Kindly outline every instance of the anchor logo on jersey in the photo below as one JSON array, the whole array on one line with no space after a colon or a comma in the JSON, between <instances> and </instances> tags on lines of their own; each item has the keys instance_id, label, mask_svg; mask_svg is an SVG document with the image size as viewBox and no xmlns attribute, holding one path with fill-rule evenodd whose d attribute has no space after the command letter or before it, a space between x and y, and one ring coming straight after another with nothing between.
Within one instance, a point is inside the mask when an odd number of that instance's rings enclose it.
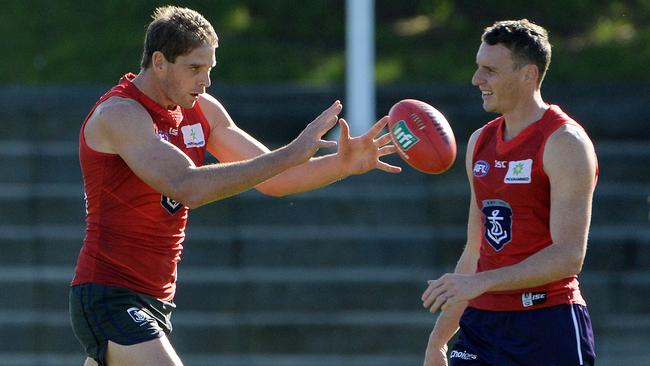
<instances>
[{"instance_id":1,"label":"anchor logo on jersey","mask_svg":"<svg viewBox=\"0 0 650 366\"><path fill-rule=\"evenodd\" d=\"M481 210L484 216L484 236L486 240L496 251L500 251L504 246L512 240L512 208L506 201L495 199L493 200L484 200L482 209Z\"/></svg>"},{"instance_id":2,"label":"anchor logo on jersey","mask_svg":"<svg viewBox=\"0 0 650 366\"><path fill-rule=\"evenodd\" d=\"M161 205L172 215L173 215L184 206L183 204L172 199L164 195L161 195Z\"/></svg>"}]
</instances>

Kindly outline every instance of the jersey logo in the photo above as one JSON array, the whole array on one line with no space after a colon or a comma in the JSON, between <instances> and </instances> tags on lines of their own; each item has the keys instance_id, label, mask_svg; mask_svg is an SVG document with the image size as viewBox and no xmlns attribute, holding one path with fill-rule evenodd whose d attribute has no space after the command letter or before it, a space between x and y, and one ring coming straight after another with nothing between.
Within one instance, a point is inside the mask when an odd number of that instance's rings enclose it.
<instances>
[{"instance_id":1,"label":"jersey logo","mask_svg":"<svg viewBox=\"0 0 650 366\"><path fill-rule=\"evenodd\" d=\"M508 161L508 170L504 178L504 183L515 184L527 184L531 183L531 174L533 162L532 158L527 160L513 161Z\"/></svg>"},{"instance_id":2,"label":"jersey logo","mask_svg":"<svg viewBox=\"0 0 650 366\"><path fill-rule=\"evenodd\" d=\"M184 142L187 148L191 148L200 147L204 146L205 144L204 136L201 124L197 122L197 124L182 126L181 130L183 137Z\"/></svg>"},{"instance_id":3,"label":"jersey logo","mask_svg":"<svg viewBox=\"0 0 650 366\"><path fill-rule=\"evenodd\" d=\"M170 142L170 138L168 134L162 131L158 131L157 134L160 139L165 141Z\"/></svg>"},{"instance_id":4,"label":"jersey logo","mask_svg":"<svg viewBox=\"0 0 650 366\"><path fill-rule=\"evenodd\" d=\"M490 167L489 163L483 160L478 160L480 161L475 162L473 169L473 175L476 177L482 177L486 176L490 168Z\"/></svg>"},{"instance_id":5,"label":"jersey logo","mask_svg":"<svg viewBox=\"0 0 650 366\"><path fill-rule=\"evenodd\" d=\"M504 246L512 240L512 208L507 202L495 199L493 200L484 200L482 209L481 210L485 218L484 225L484 236L487 241L496 251L500 251Z\"/></svg>"},{"instance_id":6,"label":"jersey logo","mask_svg":"<svg viewBox=\"0 0 650 366\"><path fill-rule=\"evenodd\" d=\"M133 320L134 322L139 323L143 323L151 319L151 317L144 311L143 310L136 307L132 307L128 309L127 308L127 312Z\"/></svg>"},{"instance_id":7,"label":"jersey logo","mask_svg":"<svg viewBox=\"0 0 650 366\"><path fill-rule=\"evenodd\" d=\"M162 207L166 209L171 215L173 215L184 206L183 204L163 195L161 195L161 203Z\"/></svg>"},{"instance_id":8,"label":"jersey logo","mask_svg":"<svg viewBox=\"0 0 650 366\"><path fill-rule=\"evenodd\" d=\"M523 307L529 307L541 304L547 301L547 293L545 292L529 292L525 293L522 293L522 303Z\"/></svg>"}]
</instances>

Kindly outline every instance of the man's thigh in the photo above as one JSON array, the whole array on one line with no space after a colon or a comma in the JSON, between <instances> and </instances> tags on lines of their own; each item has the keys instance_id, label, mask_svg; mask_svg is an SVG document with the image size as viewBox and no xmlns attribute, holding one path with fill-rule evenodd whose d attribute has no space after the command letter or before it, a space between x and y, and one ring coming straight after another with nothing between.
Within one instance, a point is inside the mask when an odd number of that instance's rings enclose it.
<instances>
[{"instance_id":1,"label":"man's thigh","mask_svg":"<svg viewBox=\"0 0 650 366\"><path fill-rule=\"evenodd\" d=\"M106 364L109 366L130 366L134 365L145 366L182 366L183 364L166 336L162 337L138 344L126 346L109 341L106 356Z\"/></svg>"},{"instance_id":2,"label":"man's thigh","mask_svg":"<svg viewBox=\"0 0 650 366\"><path fill-rule=\"evenodd\" d=\"M105 357L108 347L109 341L118 345L127 346L136 345L160 338L171 331L171 324L168 318L174 305L125 289L92 284L72 287L70 294L70 309L73 331L85 350L88 357L95 360L98 365L106 366ZM86 366L94 366L94 364L86 362Z\"/></svg>"}]
</instances>

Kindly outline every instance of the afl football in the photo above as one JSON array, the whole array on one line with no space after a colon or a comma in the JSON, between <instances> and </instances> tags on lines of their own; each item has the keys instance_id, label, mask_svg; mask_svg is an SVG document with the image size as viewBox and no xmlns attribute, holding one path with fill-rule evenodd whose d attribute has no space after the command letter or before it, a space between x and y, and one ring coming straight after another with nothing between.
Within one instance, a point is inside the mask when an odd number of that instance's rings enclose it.
<instances>
[{"instance_id":1,"label":"afl football","mask_svg":"<svg viewBox=\"0 0 650 366\"><path fill-rule=\"evenodd\" d=\"M390 119L388 126L392 140L403 160L419 171L430 174L441 174L450 168L455 160L457 152L457 148L454 134L447 120L442 113L427 103L413 99L404 99L393 105L389 112Z\"/></svg>"}]
</instances>

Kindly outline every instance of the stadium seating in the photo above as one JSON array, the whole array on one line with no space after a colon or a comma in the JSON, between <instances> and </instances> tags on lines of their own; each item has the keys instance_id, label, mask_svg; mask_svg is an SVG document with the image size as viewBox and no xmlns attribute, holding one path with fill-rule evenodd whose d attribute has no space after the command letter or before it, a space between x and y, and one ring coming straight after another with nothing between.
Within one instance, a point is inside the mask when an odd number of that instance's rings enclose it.
<instances>
[{"instance_id":1,"label":"stadium seating","mask_svg":"<svg viewBox=\"0 0 650 366\"><path fill-rule=\"evenodd\" d=\"M187 365L270 366L419 366L435 316L422 309L419 298L428 280L452 269L463 247L469 194L463 166L465 141L471 132L492 117L481 110L478 91L469 85L387 86L378 90L378 112L384 114L395 101L409 97L425 100L445 113L456 132L461 152L452 170L441 176L423 175L407 167L400 176L377 172L350 178L318 191L282 198L270 198L253 191L191 211L184 256L180 265L172 341ZM79 124L104 87L2 87L0 93L5 125L0 151L0 323L0 366L53 366L82 365L83 354L70 329L67 310L68 285L83 237L84 205L77 151ZM599 365L650 365L650 231L649 218L650 174L649 87L636 85L549 85L545 87L545 100L559 104L589 130L599 155L600 179L596 190L589 247L581 281L595 326ZM272 147L287 142L334 99L343 96L343 88L313 88L294 86L240 86L214 85L212 90L242 127ZM405 166L395 156L387 160Z\"/></svg>"}]
</instances>

